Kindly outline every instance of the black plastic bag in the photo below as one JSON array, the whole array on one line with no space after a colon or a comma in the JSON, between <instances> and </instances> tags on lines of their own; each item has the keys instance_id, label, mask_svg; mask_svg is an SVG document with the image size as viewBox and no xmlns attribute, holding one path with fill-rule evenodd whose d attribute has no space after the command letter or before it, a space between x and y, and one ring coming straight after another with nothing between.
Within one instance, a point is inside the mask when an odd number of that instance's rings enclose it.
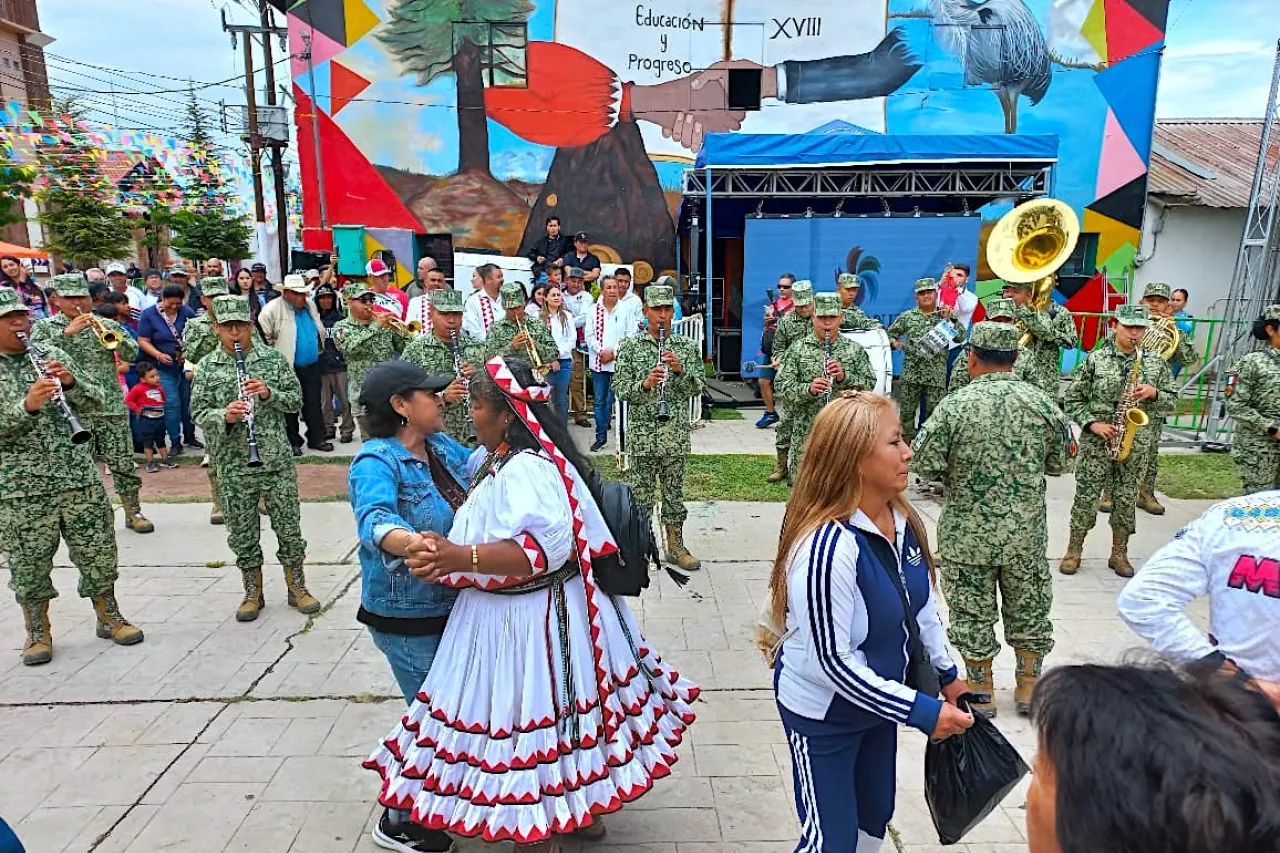
<instances>
[{"instance_id":1,"label":"black plastic bag","mask_svg":"<svg viewBox=\"0 0 1280 853\"><path fill-rule=\"evenodd\" d=\"M1029 770L1026 763L990 720L975 713L972 727L941 742L928 742L925 755L925 795L941 845L955 844L994 809ZM967 710L967 693L958 704Z\"/></svg>"}]
</instances>

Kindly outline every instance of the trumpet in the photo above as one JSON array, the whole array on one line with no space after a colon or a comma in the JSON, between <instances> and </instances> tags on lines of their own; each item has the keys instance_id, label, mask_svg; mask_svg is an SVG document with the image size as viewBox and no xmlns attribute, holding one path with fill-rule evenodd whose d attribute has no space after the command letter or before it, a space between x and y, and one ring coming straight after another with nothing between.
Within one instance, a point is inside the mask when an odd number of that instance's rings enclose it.
<instances>
[{"instance_id":1,"label":"trumpet","mask_svg":"<svg viewBox=\"0 0 1280 853\"><path fill-rule=\"evenodd\" d=\"M415 337L422 333L422 324L418 321L405 322L394 316L389 314L384 314L386 319L383 322L386 328L390 329L394 333L403 337Z\"/></svg>"},{"instance_id":2,"label":"trumpet","mask_svg":"<svg viewBox=\"0 0 1280 853\"><path fill-rule=\"evenodd\" d=\"M517 321L517 328L520 333L525 335L527 342L526 347L528 351L530 361L535 370L541 371L544 366L539 354L536 343L528 332L527 326L522 318Z\"/></svg>"},{"instance_id":3,"label":"trumpet","mask_svg":"<svg viewBox=\"0 0 1280 853\"><path fill-rule=\"evenodd\" d=\"M118 348L121 342L121 337L119 333L107 327L101 318L91 312L86 315L89 319L89 325L98 339L100 344L104 349L112 351ZM83 311L78 311L77 316L84 315Z\"/></svg>"}]
</instances>

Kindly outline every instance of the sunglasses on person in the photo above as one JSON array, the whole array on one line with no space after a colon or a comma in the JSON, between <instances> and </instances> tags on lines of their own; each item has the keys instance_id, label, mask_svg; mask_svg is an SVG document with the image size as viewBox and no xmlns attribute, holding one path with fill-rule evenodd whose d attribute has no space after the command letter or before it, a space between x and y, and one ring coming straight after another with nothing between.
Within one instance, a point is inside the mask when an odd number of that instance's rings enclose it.
<instances>
[{"instance_id":1,"label":"sunglasses on person","mask_svg":"<svg viewBox=\"0 0 1280 853\"><path fill-rule=\"evenodd\" d=\"M792 289L792 285L789 284L785 285L780 284L779 287L781 289Z\"/></svg>"}]
</instances>

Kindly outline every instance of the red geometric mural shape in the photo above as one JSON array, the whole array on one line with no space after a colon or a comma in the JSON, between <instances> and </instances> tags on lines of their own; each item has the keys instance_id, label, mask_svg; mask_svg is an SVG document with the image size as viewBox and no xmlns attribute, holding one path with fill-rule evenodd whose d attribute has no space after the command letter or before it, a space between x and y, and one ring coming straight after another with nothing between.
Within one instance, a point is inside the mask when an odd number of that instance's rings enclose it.
<instances>
[{"instance_id":1,"label":"red geometric mural shape","mask_svg":"<svg viewBox=\"0 0 1280 853\"><path fill-rule=\"evenodd\" d=\"M345 50L346 46L317 30L310 28L297 16L290 14L288 18L288 42L290 54L290 66L291 78L295 80L303 79L318 66ZM306 54L308 40L303 38L304 32L309 37L311 53L310 68L306 60L298 58Z\"/></svg>"},{"instance_id":2,"label":"red geometric mural shape","mask_svg":"<svg viewBox=\"0 0 1280 853\"><path fill-rule=\"evenodd\" d=\"M330 115L337 115L350 101L362 93L371 83L366 79L336 62L331 63L331 102Z\"/></svg>"},{"instance_id":3,"label":"red geometric mural shape","mask_svg":"<svg viewBox=\"0 0 1280 853\"><path fill-rule=\"evenodd\" d=\"M1147 166L1121 127L1113 111L1108 110L1106 119L1095 193L1095 198L1103 198L1146 172Z\"/></svg>"},{"instance_id":4,"label":"red geometric mural shape","mask_svg":"<svg viewBox=\"0 0 1280 853\"><path fill-rule=\"evenodd\" d=\"M1132 8L1126 0L1104 0L1107 32L1107 59L1109 63L1116 63L1153 45L1164 38L1164 34L1143 15Z\"/></svg>"},{"instance_id":5,"label":"red geometric mural shape","mask_svg":"<svg viewBox=\"0 0 1280 853\"><path fill-rule=\"evenodd\" d=\"M336 186L334 181L327 182L325 197L328 224L364 225L368 227L419 229L420 224L361 151L333 120L322 111L315 109L311 100L296 83L293 88L296 105L295 118L299 140L311 140L313 130L312 121L317 122L321 146L321 157L326 173L344 176ZM303 186L316 187L316 162L314 145L300 143L298 150ZM303 194L303 221L306 228L319 228L319 200L315 192Z\"/></svg>"}]
</instances>

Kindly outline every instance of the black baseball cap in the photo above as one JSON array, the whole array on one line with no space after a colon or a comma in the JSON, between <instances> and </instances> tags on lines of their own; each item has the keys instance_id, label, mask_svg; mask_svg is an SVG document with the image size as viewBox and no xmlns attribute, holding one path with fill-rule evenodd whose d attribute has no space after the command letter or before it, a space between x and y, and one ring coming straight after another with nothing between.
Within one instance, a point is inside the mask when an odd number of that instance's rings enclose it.
<instances>
[{"instance_id":1,"label":"black baseball cap","mask_svg":"<svg viewBox=\"0 0 1280 853\"><path fill-rule=\"evenodd\" d=\"M574 239L576 241L582 241L586 242L589 238L587 232L583 231L580 231L575 234Z\"/></svg>"},{"instance_id":2,"label":"black baseball cap","mask_svg":"<svg viewBox=\"0 0 1280 853\"><path fill-rule=\"evenodd\" d=\"M259 262L253 264L250 268L250 272L267 272L267 266L263 263Z\"/></svg>"},{"instance_id":3,"label":"black baseball cap","mask_svg":"<svg viewBox=\"0 0 1280 853\"><path fill-rule=\"evenodd\" d=\"M403 396L414 390L423 390L437 393L448 387L454 381L452 376L427 374L423 369L415 364L400 359L379 364L369 370L365 376L358 403L367 409L377 409L389 407L391 398L397 395Z\"/></svg>"}]
</instances>

